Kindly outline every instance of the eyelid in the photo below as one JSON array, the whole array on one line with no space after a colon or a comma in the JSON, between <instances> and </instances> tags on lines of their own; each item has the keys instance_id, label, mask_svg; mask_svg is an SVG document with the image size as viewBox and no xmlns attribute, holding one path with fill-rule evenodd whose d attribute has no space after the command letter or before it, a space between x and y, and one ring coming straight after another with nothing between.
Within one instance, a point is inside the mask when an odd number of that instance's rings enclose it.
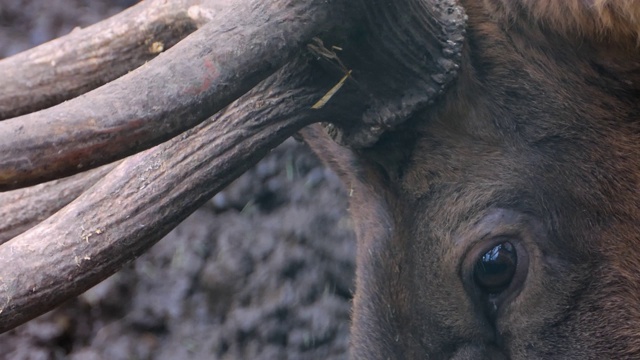
<instances>
[{"instance_id":1,"label":"eyelid","mask_svg":"<svg viewBox=\"0 0 640 360\"><path fill-rule=\"evenodd\" d=\"M477 221L471 225L461 229L460 233L454 236L454 241L455 246L465 249L460 253L458 265L459 273L464 267L463 261L468 258L470 252L476 249L477 244L499 243L499 238L510 239L516 238L521 239L526 239L527 237L524 233L530 227L528 216L512 210L499 208L486 211L482 216L476 217Z\"/></svg>"}]
</instances>

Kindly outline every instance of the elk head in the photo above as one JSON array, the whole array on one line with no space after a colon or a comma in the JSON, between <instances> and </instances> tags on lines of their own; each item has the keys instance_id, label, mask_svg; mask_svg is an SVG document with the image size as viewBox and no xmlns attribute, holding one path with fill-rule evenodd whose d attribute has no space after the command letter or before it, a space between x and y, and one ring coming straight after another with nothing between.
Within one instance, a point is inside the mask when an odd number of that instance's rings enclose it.
<instances>
[{"instance_id":1,"label":"elk head","mask_svg":"<svg viewBox=\"0 0 640 360\"><path fill-rule=\"evenodd\" d=\"M351 211L358 238L357 277L353 322L352 356L365 359L410 358L492 359L569 358L634 358L640 355L640 245L640 165L638 21L640 2L620 4L609 1L448 0L350 1L238 1L230 2L176 1L169 3L149 1L109 21L0 63L2 117L19 116L0 123L0 186L9 191L106 164L149 148L114 167L39 186L45 195L29 188L5 192L8 232L30 227L45 215L55 214L0 247L0 325L4 331L87 289L148 248L194 209L280 141L299 130L318 155L341 176L350 193ZM138 69L70 101L26 115L96 87L143 63L159 46L170 45L197 28L192 34ZM103 54L103 45L135 28L143 35L134 51L130 41ZM14 209L28 208L38 196L46 199L38 212L22 216ZM52 200L61 187L78 197L69 204ZM121 54L127 64L108 72L94 64L116 62ZM92 60L83 62L79 55L90 53ZM93 32L104 35L91 43ZM84 75L68 82L71 73Z\"/></svg>"}]
</instances>

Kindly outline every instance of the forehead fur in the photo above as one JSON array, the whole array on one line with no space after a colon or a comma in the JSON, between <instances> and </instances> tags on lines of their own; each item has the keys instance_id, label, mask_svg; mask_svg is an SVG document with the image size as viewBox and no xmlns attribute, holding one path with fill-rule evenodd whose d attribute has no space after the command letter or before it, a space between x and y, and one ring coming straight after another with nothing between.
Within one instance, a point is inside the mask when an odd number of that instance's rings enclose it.
<instances>
[{"instance_id":1,"label":"forehead fur","mask_svg":"<svg viewBox=\"0 0 640 360\"><path fill-rule=\"evenodd\" d=\"M485 0L486 4L493 10L497 17L506 17L512 20L520 15L568 35L576 34L588 36L630 36L640 39L640 1L632 0Z\"/></svg>"}]
</instances>

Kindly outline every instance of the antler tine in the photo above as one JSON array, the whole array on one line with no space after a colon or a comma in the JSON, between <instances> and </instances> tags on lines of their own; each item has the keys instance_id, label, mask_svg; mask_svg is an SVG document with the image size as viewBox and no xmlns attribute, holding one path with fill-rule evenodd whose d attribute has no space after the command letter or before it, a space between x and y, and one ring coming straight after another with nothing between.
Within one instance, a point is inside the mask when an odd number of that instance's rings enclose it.
<instances>
[{"instance_id":1,"label":"antler tine","mask_svg":"<svg viewBox=\"0 0 640 360\"><path fill-rule=\"evenodd\" d=\"M6 331L51 309L67 299L81 293L116 271L125 263L132 260L161 238L193 211L223 187L259 160L269 150L310 122L309 108L317 98L316 93L308 94L301 89L284 91L266 84L244 96L226 110L185 133L151 149L126 159L99 182L66 207L33 228L0 246L0 332ZM256 106L259 101L267 101L269 106Z\"/></svg>"},{"instance_id":2,"label":"antler tine","mask_svg":"<svg viewBox=\"0 0 640 360\"><path fill-rule=\"evenodd\" d=\"M158 144L197 124L218 111L274 72L299 52L303 44L333 21L328 21L328 11L318 11L319 8L332 8L328 5L318 6L313 2L292 2L275 10L269 9L269 2L245 0L234 2L233 11L216 13L210 22L155 59L126 75L95 90L54 107L0 122L0 138L7 141L0 142L0 191L18 188L69 175L113 161Z\"/></svg>"},{"instance_id":3,"label":"antler tine","mask_svg":"<svg viewBox=\"0 0 640 360\"><path fill-rule=\"evenodd\" d=\"M189 16L187 2L153 0L142 2L106 20L81 30L76 30L67 35L24 52L0 61L0 119L10 118L49 107L93 89L110 81L145 63L163 51L171 47L202 24L202 19Z\"/></svg>"},{"instance_id":4,"label":"antler tine","mask_svg":"<svg viewBox=\"0 0 640 360\"><path fill-rule=\"evenodd\" d=\"M63 179L56 180L26 188L0 193L0 220L0 244L22 233L47 218L72 201L102 178L114 168L117 163L105 165L101 167Z\"/></svg>"}]
</instances>

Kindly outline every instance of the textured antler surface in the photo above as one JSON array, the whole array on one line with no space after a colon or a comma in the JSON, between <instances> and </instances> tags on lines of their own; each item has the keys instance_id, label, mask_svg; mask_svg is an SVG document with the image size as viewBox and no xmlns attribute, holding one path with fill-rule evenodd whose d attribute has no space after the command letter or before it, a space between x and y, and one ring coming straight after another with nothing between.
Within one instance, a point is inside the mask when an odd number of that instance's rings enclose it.
<instances>
[{"instance_id":1,"label":"textured antler surface","mask_svg":"<svg viewBox=\"0 0 640 360\"><path fill-rule=\"evenodd\" d=\"M425 3L415 0L384 3L329 1L266 1L247 0L229 2L224 9L188 8L185 14L168 5L164 7L140 6L106 24L116 29L155 30L151 24L135 25L141 16L156 21L176 20L178 29L166 36L176 41L197 26L201 28L141 67L88 93L46 109L0 122L0 171L0 190L14 189L81 172L129 156L122 164L71 179L41 186L43 191L24 189L4 196L15 205L3 207L3 212L11 212L22 202L32 207L39 198L45 203L37 212L11 216L3 234L18 234L61 207L53 216L0 246L0 331L4 331L46 311L97 283L146 250L188 215L277 144L312 122L331 121L338 140L356 148L373 144L384 130L392 130L434 99L455 76L464 29L464 13L451 1ZM60 96L51 93L46 84L56 79L45 74L35 99L3 112L17 114L65 99L118 76L121 71L94 72L90 61L75 60L60 73L67 77L75 70L90 73L74 82L63 82ZM64 48L77 36L73 34L58 43L64 50L41 68L41 60L26 64L26 70L37 72L63 62L74 50ZM87 51L99 50L112 35L97 35L104 23L79 34ZM125 59L132 68L161 44L143 42L143 51ZM12 78L17 87L29 85L29 80ZM92 55L107 64L115 59L110 56ZM84 42L87 34L97 37L98 43ZM56 201L53 192L66 191L67 195ZM172 14L155 16L151 9ZM52 44L30 53L39 54ZM121 46L118 51L126 51L128 43Z\"/></svg>"}]
</instances>

